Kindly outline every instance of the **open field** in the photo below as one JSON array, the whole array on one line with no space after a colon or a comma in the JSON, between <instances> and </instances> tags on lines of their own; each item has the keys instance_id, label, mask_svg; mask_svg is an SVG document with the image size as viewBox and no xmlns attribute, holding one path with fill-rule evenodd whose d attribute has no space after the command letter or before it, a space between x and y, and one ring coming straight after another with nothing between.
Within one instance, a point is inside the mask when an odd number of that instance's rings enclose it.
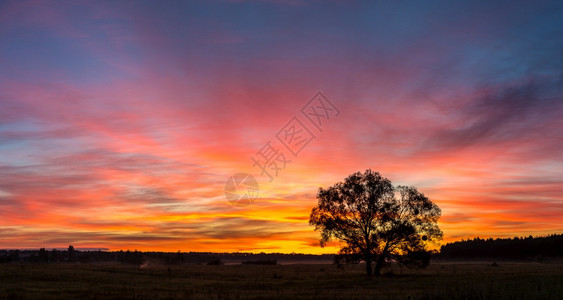
<instances>
[{"instance_id":1,"label":"open field","mask_svg":"<svg viewBox=\"0 0 563 300\"><path fill-rule=\"evenodd\" d=\"M333 265L277 265L273 266L251 265L227 265L211 266L203 265L165 266L147 266L143 268L123 265L69 264L54 265L26 264L0 264L0 299L213 299L323 299L327 298L346 299L363 299L367 298L388 299L563 299L563 264L515 263L500 263L497 268L488 263L434 263L424 270L401 270L396 266L386 270L387 274L378 278L368 279L364 276L362 265L348 266L343 270Z\"/></svg>"}]
</instances>

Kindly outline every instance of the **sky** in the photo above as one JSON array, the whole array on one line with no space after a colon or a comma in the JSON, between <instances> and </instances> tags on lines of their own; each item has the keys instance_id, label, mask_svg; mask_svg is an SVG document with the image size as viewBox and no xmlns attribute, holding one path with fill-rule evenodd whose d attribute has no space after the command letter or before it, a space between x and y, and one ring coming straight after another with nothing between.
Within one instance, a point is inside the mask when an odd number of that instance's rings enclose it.
<instances>
[{"instance_id":1,"label":"sky","mask_svg":"<svg viewBox=\"0 0 563 300\"><path fill-rule=\"evenodd\" d=\"M444 233L444 243L474 237L506 237L550 234L563 232L563 6L560 1L397 1L214 0L198 1L0 1L0 248L105 248L113 250L298 252L303 253L335 253L338 243L319 247L319 235L307 222L319 187L328 187L355 172L373 169L397 184L415 186L443 210L439 225ZM249 175L256 180L258 197L249 205L231 205L229 181Z\"/></svg>"}]
</instances>

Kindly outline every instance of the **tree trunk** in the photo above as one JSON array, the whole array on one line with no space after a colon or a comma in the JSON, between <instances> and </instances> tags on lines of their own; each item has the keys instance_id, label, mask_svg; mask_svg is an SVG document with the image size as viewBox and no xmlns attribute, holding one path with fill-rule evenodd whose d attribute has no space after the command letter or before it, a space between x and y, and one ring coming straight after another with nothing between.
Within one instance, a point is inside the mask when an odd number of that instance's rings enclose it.
<instances>
[{"instance_id":1,"label":"tree trunk","mask_svg":"<svg viewBox=\"0 0 563 300\"><path fill-rule=\"evenodd\" d=\"M366 268L367 276L370 277L372 276L372 262L371 257L367 256L369 257L366 257L365 264L366 262Z\"/></svg>"},{"instance_id":2,"label":"tree trunk","mask_svg":"<svg viewBox=\"0 0 563 300\"><path fill-rule=\"evenodd\" d=\"M385 258L387 254L387 252L389 248L389 242L386 242L386 244L382 252L378 257L375 268L375 274L376 276L380 276L380 273L384 263L385 263Z\"/></svg>"},{"instance_id":3,"label":"tree trunk","mask_svg":"<svg viewBox=\"0 0 563 300\"><path fill-rule=\"evenodd\" d=\"M382 267L384 263L385 258L384 255L380 255L376 262L375 270L375 274L376 276L380 276L380 274Z\"/></svg>"}]
</instances>

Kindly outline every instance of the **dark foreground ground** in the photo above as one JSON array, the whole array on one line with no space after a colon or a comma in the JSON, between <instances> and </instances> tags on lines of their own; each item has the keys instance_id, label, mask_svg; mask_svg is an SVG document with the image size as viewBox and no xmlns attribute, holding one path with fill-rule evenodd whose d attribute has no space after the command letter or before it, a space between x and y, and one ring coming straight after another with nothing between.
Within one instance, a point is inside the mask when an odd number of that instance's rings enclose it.
<instances>
[{"instance_id":1,"label":"dark foreground ground","mask_svg":"<svg viewBox=\"0 0 563 300\"><path fill-rule=\"evenodd\" d=\"M467 264L457 263L434 263L425 270L414 271L400 270L397 266L386 270L387 274L378 278L366 279L362 266L348 266L343 270L333 265L227 265L213 266L201 265L179 266L150 266L140 267L117 265L70 265L66 264L56 265L6 264L0 265L0 299L273 299L363 299L367 298L386 299L563 299L563 264L515 263L500 263L496 267L484 262Z\"/></svg>"}]
</instances>

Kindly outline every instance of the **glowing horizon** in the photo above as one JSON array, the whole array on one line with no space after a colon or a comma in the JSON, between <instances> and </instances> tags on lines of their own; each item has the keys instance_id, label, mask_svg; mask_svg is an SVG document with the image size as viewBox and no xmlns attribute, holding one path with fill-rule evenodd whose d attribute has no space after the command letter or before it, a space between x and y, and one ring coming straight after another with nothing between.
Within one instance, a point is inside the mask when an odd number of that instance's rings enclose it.
<instances>
[{"instance_id":1,"label":"glowing horizon","mask_svg":"<svg viewBox=\"0 0 563 300\"><path fill-rule=\"evenodd\" d=\"M318 188L334 184L355 172L372 168L398 185L414 185L442 209L441 227L445 242L474 237L507 237L563 233L563 88L563 45L559 28L563 28L563 6L558 2L481 4L417 3L405 6L364 1L227 1L197 1L164 5L148 2L65 2L5 1L0 6L0 248L105 248L119 250L334 253L338 247L319 248L319 235L307 222ZM241 208L230 205L224 194L225 182L235 173L251 173L259 183L259 196L253 204ZM292 161L270 182L250 160L270 140ZM315 137L295 157L276 140L276 134L294 117L298 117ZM320 90L340 112L316 128L299 111Z\"/></svg>"}]
</instances>

